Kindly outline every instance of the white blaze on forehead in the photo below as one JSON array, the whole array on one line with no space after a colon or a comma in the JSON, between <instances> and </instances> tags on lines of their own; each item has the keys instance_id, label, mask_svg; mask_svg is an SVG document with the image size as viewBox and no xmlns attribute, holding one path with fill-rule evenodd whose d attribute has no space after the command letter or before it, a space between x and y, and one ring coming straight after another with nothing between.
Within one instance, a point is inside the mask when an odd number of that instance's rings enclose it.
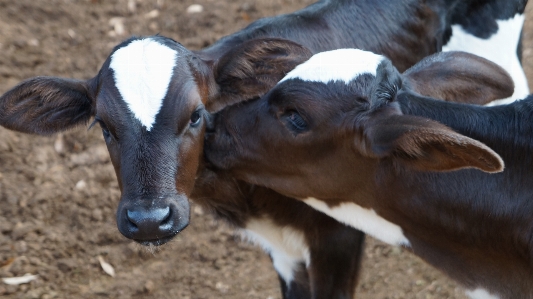
<instances>
[{"instance_id":1,"label":"white blaze on forehead","mask_svg":"<svg viewBox=\"0 0 533 299\"><path fill-rule=\"evenodd\" d=\"M133 41L126 46L115 51L111 58L110 68L114 70L114 77L116 86L124 100L133 114L149 131L155 122L155 118L161 108L163 100L167 93L169 85L177 59L177 53L176 51L149 38Z\"/></svg>"},{"instance_id":2,"label":"white blaze on forehead","mask_svg":"<svg viewBox=\"0 0 533 299\"><path fill-rule=\"evenodd\" d=\"M368 73L375 76L378 66L382 61L384 57L370 52L357 49L340 49L336 50L323 52L313 55L309 60L299 65L285 76L279 83L289 79L297 78L306 81L321 82L325 83L338 80L348 82L363 74Z\"/></svg>"}]
</instances>

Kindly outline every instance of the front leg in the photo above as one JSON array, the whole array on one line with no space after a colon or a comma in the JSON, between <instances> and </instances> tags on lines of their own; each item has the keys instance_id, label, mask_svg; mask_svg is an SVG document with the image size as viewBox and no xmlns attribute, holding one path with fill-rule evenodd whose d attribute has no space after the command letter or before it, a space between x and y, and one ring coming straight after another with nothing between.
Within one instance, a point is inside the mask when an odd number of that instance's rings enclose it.
<instances>
[{"instance_id":1,"label":"front leg","mask_svg":"<svg viewBox=\"0 0 533 299\"><path fill-rule=\"evenodd\" d=\"M283 299L304 299L311 298L311 290L307 270L304 263L299 263L293 273L294 273L293 279L290 281L286 281L278 271L278 276L280 283L281 291Z\"/></svg>"},{"instance_id":2,"label":"front leg","mask_svg":"<svg viewBox=\"0 0 533 299\"><path fill-rule=\"evenodd\" d=\"M312 297L307 297L314 299L348 299L355 298L355 290L358 281L361 263L361 258L364 251L364 244L365 234L331 219L334 223L332 222L317 229L316 233L321 237L314 237L310 247L310 264L308 268L308 274L310 282Z\"/></svg>"}]
</instances>

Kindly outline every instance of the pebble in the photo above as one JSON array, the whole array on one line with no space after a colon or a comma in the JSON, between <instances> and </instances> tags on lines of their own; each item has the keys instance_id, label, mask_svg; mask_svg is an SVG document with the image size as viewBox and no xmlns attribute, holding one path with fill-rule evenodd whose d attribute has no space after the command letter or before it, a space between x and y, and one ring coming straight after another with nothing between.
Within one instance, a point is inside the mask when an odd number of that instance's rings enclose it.
<instances>
[{"instance_id":1,"label":"pebble","mask_svg":"<svg viewBox=\"0 0 533 299\"><path fill-rule=\"evenodd\" d=\"M144 15L146 19L151 19L159 17L159 10L155 9L149 12Z\"/></svg>"},{"instance_id":2,"label":"pebble","mask_svg":"<svg viewBox=\"0 0 533 299\"><path fill-rule=\"evenodd\" d=\"M122 17L114 17L109 20L109 25L113 27L113 31L115 35L122 35L125 33L124 18Z\"/></svg>"},{"instance_id":3,"label":"pebble","mask_svg":"<svg viewBox=\"0 0 533 299\"><path fill-rule=\"evenodd\" d=\"M35 39L31 39L28 41L28 45L35 47L38 47L40 44L39 40Z\"/></svg>"},{"instance_id":4,"label":"pebble","mask_svg":"<svg viewBox=\"0 0 533 299\"><path fill-rule=\"evenodd\" d=\"M68 28L67 33L72 39L75 39L76 35L75 31L73 29L69 29Z\"/></svg>"},{"instance_id":5,"label":"pebble","mask_svg":"<svg viewBox=\"0 0 533 299\"><path fill-rule=\"evenodd\" d=\"M144 291L147 293L152 293L155 288L155 285L153 281L151 280L147 280L145 284L144 285Z\"/></svg>"},{"instance_id":6,"label":"pebble","mask_svg":"<svg viewBox=\"0 0 533 299\"><path fill-rule=\"evenodd\" d=\"M204 212L202 207L200 206L195 206L193 209L193 211L195 215L200 215L198 216L204 215Z\"/></svg>"},{"instance_id":7,"label":"pebble","mask_svg":"<svg viewBox=\"0 0 533 299\"><path fill-rule=\"evenodd\" d=\"M86 188L87 186L87 182L86 184L85 180L81 180L76 183L75 188L78 190L82 190Z\"/></svg>"},{"instance_id":8,"label":"pebble","mask_svg":"<svg viewBox=\"0 0 533 299\"><path fill-rule=\"evenodd\" d=\"M186 13L192 14L199 13L203 12L204 9L202 5L198 4L193 4L189 6L186 11L188 12Z\"/></svg>"},{"instance_id":9,"label":"pebble","mask_svg":"<svg viewBox=\"0 0 533 299\"><path fill-rule=\"evenodd\" d=\"M217 282L215 286L215 288L221 292L222 293L226 293L229 289L230 288L229 285L227 285L221 282Z\"/></svg>"},{"instance_id":10,"label":"pebble","mask_svg":"<svg viewBox=\"0 0 533 299\"><path fill-rule=\"evenodd\" d=\"M58 134L54 142L54 148L57 153L62 154L65 152L65 143L64 139L63 134Z\"/></svg>"},{"instance_id":11,"label":"pebble","mask_svg":"<svg viewBox=\"0 0 533 299\"><path fill-rule=\"evenodd\" d=\"M128 11L129 11L133 13L136 11L136 0L128 0L128 5L127 3Z\"/></svg>"}]
</instances>

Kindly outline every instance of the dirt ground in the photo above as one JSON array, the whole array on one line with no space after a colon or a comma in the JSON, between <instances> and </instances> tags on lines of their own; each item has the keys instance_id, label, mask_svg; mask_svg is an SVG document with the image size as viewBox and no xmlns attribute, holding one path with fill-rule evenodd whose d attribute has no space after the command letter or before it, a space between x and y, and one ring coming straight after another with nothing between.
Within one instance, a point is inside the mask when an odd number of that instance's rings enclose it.
<instances>
[{"instance_id":1,"label":"dirt ground","mask_svg":"<svg viewBox=\"0 0 533 299\"><path fill-rule=\"evenodd\" d=\"M99 129L89 130L82 128L49 138L24 135L0 128L0 277L22 276L27 273L39 275L37 279L28 284L13 286L0 283L0 297L5 298L221 298L280 299L277 278L268 257L259 249L240 240L225 223L215 220L194 204L191 225L170 244L152 253L122 237L116 228L115 211L120 194L113 169ZM176 1L164 0L0 0L0 94L26 77L47 75L86 79L94 76L113 47L128 36L160 33L178 40L190 49L199 49L261 17L293 11L309 4L315 0L180 0ZM369 238L366 246L362 277L357 292L359 298L369 299L394 298L465 298L460 287L409 253L388 246ZM524 63L529 78L533 78L532 25L529 17L525 29ZM101 268L98 257L112 265L116 272L115 278L108 275ZM186 13L190 4L202 4L204 11L196 14Z\"/></svg>"}]
</instances>

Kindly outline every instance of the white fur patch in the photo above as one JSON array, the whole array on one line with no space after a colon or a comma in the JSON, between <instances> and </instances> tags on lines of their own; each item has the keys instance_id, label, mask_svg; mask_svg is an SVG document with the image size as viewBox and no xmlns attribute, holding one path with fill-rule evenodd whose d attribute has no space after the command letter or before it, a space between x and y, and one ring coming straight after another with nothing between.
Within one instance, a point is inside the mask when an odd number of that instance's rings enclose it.
<instances>
[{"instance_id":1,"label":"white fur patch","mask_svg":"<svg viewBox=\"0 0 533 299\"><path fill-rule=\"evenodd\" d=\"M115 51L111 58L110 68L114 70L114 77L116 86L131 111L134 115L149 132L155 122L155 118L162 106L162 102L168 91L168 87L173 74L173 70L176 64L178 52L149 38L133 41L126 46Z\"/></svg>"},{"instance_id":2,"label":"white fur patch","mask_svg":"<svg viewBox=\"0 0 533 299\"><path fill-rule=\"evenodd\" d=\"M486 290L479 288L472 291L467 291L464 293L472 299L499 299L500 297L493 295L489 293Z\"/></svg>"},{"instance_id":3,"label":"white fur patch","mask_svg":"<svg viewBox=\"0 0 533 299\"><path fill-rule=\"evenodd\" d=\"M337 50L323 52L313 55L309 60L299 65L285 76L279 83L289 79L297 78L306 81L319 82L328 83L326 82L341 80L339 81L349 82L362 74L368 73L375 76L378 66L385 57L370 52L357 49L339 49Z\"/></svg>"},{"instance_id":4,"label":"white fur patch","mask_svg":"<svg viewBox=\"0 0 533 299\"><path fill-rule=\"evenodd\" d=\"M515 85L515 90L513 94L510 98L494 101L488 105L493 105L506 104L516 100L525 98L529 93L529 88L525 74L516 53L521 31L524 21L524 15L518 14L507 20L498 20L497 23L499 28L497 33L493 34L489 39L482 39L474 36L468 33L459 25L452 25L452 35L450 41L443 47L443 51L464 51L474 54L492 61L504 68L511 76Z\"/></svg>"},{"instance_id":5,"label":"white fur patch","mask_svg":"<svg viewBox=\"0 0 533 299\"><path fill-rule=\"evenodd\" d=\"M294 272L298 264L303 262L308 266L310 262L310 253L304 235L300 232L288 226L283 227L275 224L272 220L265 218L253 218L247 222L246 227L243 231L246 238L253 243L261 246L265 251L271 255L274 267L280 276L289 286L294 278Z\"/></svg>"},{"instance_id":6,"label":"white fur patch","mask_svg":"<svg viewBox=\"0 0 533 299\"><path fill-rule=\"evenodd\" d=\"M404 235L402 229L397 225L381 217L373 210L363 208L353 203L343 203L335 207L331 208L324 202L315 198L308 198L302 201L315 209L324 213L340 222L353 227L375 238L391 245L410 247L410 242Z\"/></svg>"}]
</instances>

